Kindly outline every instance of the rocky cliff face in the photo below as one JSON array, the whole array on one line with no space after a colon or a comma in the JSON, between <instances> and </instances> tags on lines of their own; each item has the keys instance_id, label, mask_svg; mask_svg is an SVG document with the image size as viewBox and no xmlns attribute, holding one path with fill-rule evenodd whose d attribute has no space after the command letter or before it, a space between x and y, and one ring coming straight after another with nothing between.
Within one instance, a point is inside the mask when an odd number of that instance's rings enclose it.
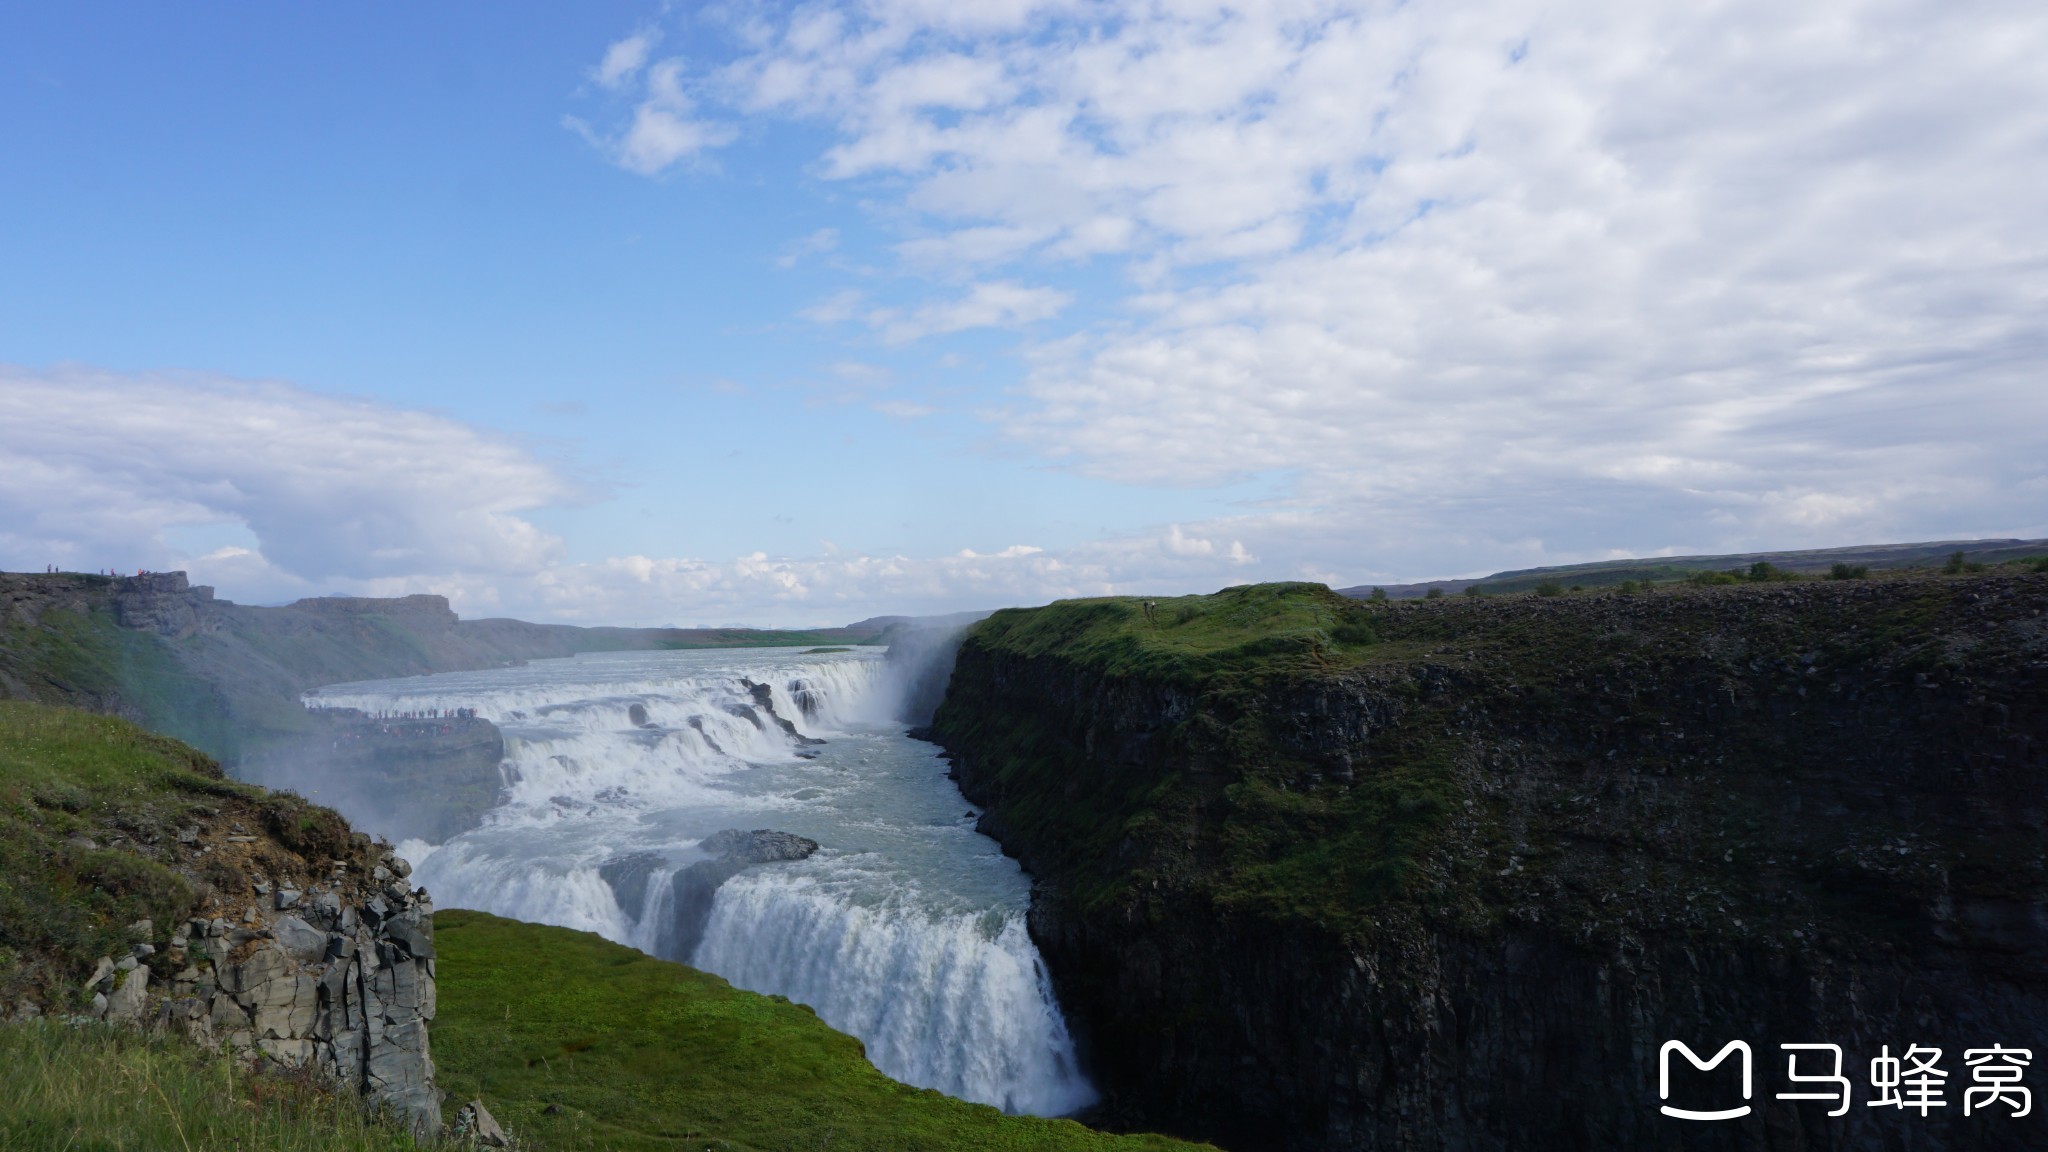
<instances>
[{"instance_id":1,"label":"rocky cliff face","mask_svg":"<svg viewBox=\"0 0 2048 1152\"><path fill-rule=\"evenodd\" d=\"M45 611L87 612L99 608L112 609L122 626L172 636L188 636L218 627L218 619L207 610L215 602L212 587L191 585L183 572L142 574L134 577L111 577L76 574L32 574L0 573L0 622L36 622Z\"/></svg>"},{"instance_id":2,"label":"rocky cliff face","mask_svg":"<svg viewBox=\"0 0 2048 1152\"><path fill-rule=\"evenodd\" d=\"M1129 674L1090 649L985 628L968 637L934 728L968 794L1038 882L1031 927L1110 1098L1104 1121L1212 1138L1233 1149L2030 1148L2048 1143L2039 1113L2016 1119L2005 1105L1963 1116L1967 1049L2048 1047L2048 579L2005 575L1399 604L1375 608L1378 643L1334 663L1321 646L1239 677ZM1660 1114L1659 1049L1674 1038L1707 1056L1736 1039L1755 1051L1755 1093L1746 1116L1714 1123ZM1871 1058L1939 1046L1948 1104L1928 1115L1869 1106ZM1787 1101L1787 1042L1840 1044L1854 1101L1840 1118L1825 1104ZM1678 1069L1672 1104L1733 1090Z\"/></svg>"},{"instance_id":3,"label":"rocky cliff face","mask_svg":"<svg viewBox=\"0 0 2048 1152\"><path fill-rule=\"evenodd\" d=\"M226 779L218 764L189 748L119 721L71 710L0 703L0 989L11 1015L101 1018L120 1023L174 1028L208 1044L318 1075L399 1116L423 1137L439 1132L440 1119L427 1031L436 1009L432 902L407 883L408 865L328 809Z\"/></svg>"},{"instance_id":4,"label":"rocky cliff face","mask_svg":"<svg viewBox=\"0 0 2048 1152\"><path fill-rule=\"evenodd\" d=\"M143 999L149 969L137 967L114 992L108 1015L148 1018L179 1028L200 1041L259 1053L286 1067L311 1069L405 1119L418 1138L430 1138L441 1129L440 1098L434 1086L428 1026L436 1013L432 905L425 889L409 890L405 861L386 853L367 876L350 875L364 862L337 861L330 876L252 881L252 902L215 901L170 940L169 963L183 963L153 1013ZM144 992L128 992L136 979L144 981Z\"/></svg>"}]
</instances>

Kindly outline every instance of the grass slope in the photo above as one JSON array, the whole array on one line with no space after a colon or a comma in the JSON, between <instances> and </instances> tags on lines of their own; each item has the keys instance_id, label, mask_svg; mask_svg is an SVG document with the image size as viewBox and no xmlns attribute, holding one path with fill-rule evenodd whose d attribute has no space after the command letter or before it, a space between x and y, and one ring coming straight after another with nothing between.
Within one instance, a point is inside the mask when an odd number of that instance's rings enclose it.
<instances>
[{"instance_id":1,"label":"grass slope","mask_svg":"<svg viewBox=\"0 0 2048 1152\"><path fill-rule=\"evenodd\" d=\"M34 626L15 619L0 629L0 670L30 698L44 703L83 705L97 710L122 712L152 729L213 750L233 747L224 707L210 686L182 670L168 645L155 635L119 627L111 610L103 607L88 611L55 610L44 613Z\"/></svg>"},{"instance_id":2,"label":"grass slope","mask_svg":"<svg viewBox=\"0 0 2048 1152\"><path fill-rule=\"evenodd\" d=\"M280 819L293 822L304 805L294 797L269 797L224 778L214 761L175 740L146 733L124 720L36 704L0 701L0 997L7 1001L31 991L55 991L83 976L98 956L123 954L131 943L124 926L148 918L165 930L191 910L197 898L190 881L163 861L155 845L170 842L195 810L232 803L273 808Z\"/></svg>"},{"instance_id":3,"label":"grass slope","mask_svg":"<svg viewBox=\"0 0 2048 1152\"><path fill-rule=\"evenodd\" d=\"M442 1085L457 1102L479 1095L533 1147L547 1149L1136 1149L1189 1147L1164 1138L1108 1136L1070 1121L1013 1116L893 1082L867 1064L858 1041L824 1026L807 1008L732 988L725 981L582 934L464 911L437 916L440 996L432 1043ZM263 850L324 858L341 853L349 829L329 810L226 779L204 754L116 718L22 702L0 702L0 1011L31 995L55 1014L84 1008L79 984L97 956L121 954L132 942L126 925L151 918L159 947L209 883L239 885L240 879L177 869L177 832L197 819L267 830ZM405 1138L295 1079L246 1074L182 1041L100 1028L36 1023L0 1026L0 1152L31 1148L352 1150L406 1147ZM288 860L248 860L273 876L286 874Z\"/></svg>"},{"instance_id":4,"label":"grass slope","mask_svg":"<svg viewBox=\"0 0 2048 1152\"><path fill-rule=\"evenodd\" d=\"M439 997L432 1039L439 1081L454 1103L478 1096L522 1140L550 1149L880 1150L1163 1149L1193 1147L1164 1137L1106 1135L1069 1121L1012 1116L889 1080L865 1061L859 1041L826 1027L807 1007L733 988L723 979L650 957L587 933L510 921L478 912L444 911L435 917Z\"/></svg>"},{"instance_id":5,"label":"grass slope","mask_svg":"<svg viewBox=\"0 0 2048 1152\"><path fill-rule=\"evenodd\" d=\"M98 1152L194 1152L199 1150L258 1149L274 1152L395 1152L415 1147L408 1134L366 1115L356 1102L340 1099L303 1080L249 1072L231 1059L202 1051L188 1042L100 1025L81 1027L38 1023L0 1026L0 1152L91 1150Z\"/></svg>"},{"instance_id":6,"label":"grass slope","mask_svg":"<svg viewBox=\"0 0 2048 1152\"><path fill-rule=\"evenodd\" d=\"M1039 608L1001 610L974 628L973 643L1024 657L1055 656L1114 677L1140 677L1194 686L1280 671L1328 672L1363 659L1378 641L1372 608L1318 584L1274 583L1229 588L1217 593L1145 601L1128 597L1064 600Z\"/></svg>"}]
</instances>

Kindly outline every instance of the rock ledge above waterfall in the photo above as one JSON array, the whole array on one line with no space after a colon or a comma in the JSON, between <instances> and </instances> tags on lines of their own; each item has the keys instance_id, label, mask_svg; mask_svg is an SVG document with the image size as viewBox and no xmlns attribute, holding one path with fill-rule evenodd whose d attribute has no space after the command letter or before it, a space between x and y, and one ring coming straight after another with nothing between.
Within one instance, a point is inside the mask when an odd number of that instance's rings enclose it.
<instances>
[{"instance_id":1,"label":"rock ledge above waterfall","mask_svg":"<svg viewBox=\"0 0 2048 1152\"><path fill-rule=\"evenodd\" d=\"M820 848L819 842L789 833L764 829L749 831L727 829L705 838L698 847L706 853L726 861L744 864L763 863L806 859Z\"/></svg>"},{"instance_id":2,"label":"rock ledge above waterfall","mask_svg":"<svg viewBox=\"0 0 2048 1152\"><path fill-rule=\"evenodd\" d=\"M650 887L669 865L667 857L655 852L635 852L608 859L598 870L627 918L636 925L649 920L655 927L647 946L661 958L688 962L703 938L719 886L753 865L803 860L819 850L820 843L795 834L767 829L752 830L726 829L705 837L697 847L712 858L697 861L669 873L667 886Z\"/></svg>"}]
</instances>

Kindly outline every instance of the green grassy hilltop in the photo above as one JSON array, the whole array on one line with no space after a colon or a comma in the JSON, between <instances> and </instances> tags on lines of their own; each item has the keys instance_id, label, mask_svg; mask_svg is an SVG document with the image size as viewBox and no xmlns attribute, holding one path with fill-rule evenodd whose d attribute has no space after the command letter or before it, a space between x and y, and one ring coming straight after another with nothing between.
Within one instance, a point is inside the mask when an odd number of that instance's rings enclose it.
<instances>
[{"instance_id":1,"label":"green grassy hilltop","mask_svg":"<svg viewBox=\"0 0 2048 1152\"><path fill-rule=\"evenodd\" d=\"M1146 600L1128 597L1063 600L1040 608L1000 610L974 629L975 644L1026 657L1056 656L1115 677L1143 677L1196 687L1291 669L1320 672L1369 659L1379 639L1372 607L1316 584L1274 583L1229 588L1217 593Z\"/></svg>"},{"instance_id":2,"label":"green grassy hilltop","mask_svg":"<svg viewBox=\"0 0 2048 1152\"><path fill-rule=\"evenodd\" d=\"M1408 880L1421 842L1433 833L1451 798L1450 765L1425 731L1406 733L1384 768L1340 789L1301 787L1301 777L1319 768L1271 728L1277 702L1329 678L1406 663L1427 645L1387 611L1312 584L1284 583L1234 587L1214 594L1159 599L1109 598L1061 601L1042 608L998 612L977 628L968 642L975 653L1013 660L1158 698L1134 707L1159 710L1161 738L1172 742L1180 767L1162 772L1101 773L1086 766L1097 754L1057 729L1065 717L998 705L958 678L936 725L944 741L977 749L975 774L1002 796L1001 825L1021 846L1059 845L1056 871L1075 893L1093 902L1122 900L1137 889L1196 884L1222 905L1256 907L1327 923L1345 923ZM1088 708L1117 706L1104 696ZM1067 695L1098 694L1077 685Z\"/></svg>"}]
</instances>

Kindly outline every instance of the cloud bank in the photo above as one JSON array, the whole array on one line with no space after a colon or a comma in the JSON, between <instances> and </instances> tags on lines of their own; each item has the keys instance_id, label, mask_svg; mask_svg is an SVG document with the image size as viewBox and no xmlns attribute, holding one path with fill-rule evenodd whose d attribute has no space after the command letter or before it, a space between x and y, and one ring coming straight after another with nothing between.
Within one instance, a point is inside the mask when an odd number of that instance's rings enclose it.
<instances>
[{"instance_id":1,"label":"cloud bank","mask_svg":"<svg viewBox=\"0 0 2048 1152\"><path fill-rule=\"evenodd\" d=\"M1285 507L1255 524L1264 550L1296 565L1443 573L1519 550L1540 559L1640 550L2048 529L2040 501L2048 481L2048 216L2036 207L2048 166L2048 10L2032 3L1826 0L1791 7L1748 0L1694 6L1521 2L1016 3L938 6L921 0L813 3L733 25L734 55L703 62L701 94L722 118L824 124L833 135L812 166L820 180L852 184L913 233L898 248L905 272L933 274L929 304L864 315L887 341L907 342L979 325L1038 323L1018 399L991 412L998 432L1027 452L1134 485L1208 485L1254 475L1287 477ZM1112 308L1075 314L1050 283L1081 270L1112 270L1123 287ZM822 321L862 316L848 295L811 313Z\"/></svg>"},{"instance_id":2,"label":"cloud bank","mask_svg":"<svg viewBox=\"0 0 2048 1152\"><path fill-rule=\"evenodd\" d=\"M521 517L535 508L574 500L576 488L525 449L448 417L321 395L291 386L193 375L127 375L81 368L45 371L0 366L0 553L9 567L38 570L48 562L71 568L165 569L193 559L175 539L181 532L233 527L252 535L256 547L223 546L213 562L249 595L281 595L322 584L366 587L464 572L535 573L560 560L560 543Z\"/></svg>"},{"instance_id":3,"label":"cloud bank","mask_svg":"<svg viewBox=\"0 0 2048 1152\"><path fill-rule=\"evenodd\" d=\"M808 622L1116 591L1208 588L1251 577L1384 582L1613 555L2048 532L2048 177L2048 8L2015 0L1737 0L1693 6L1481 0L1197 2L818 0L782 7L670 9L590 59L576 128L613 164L651 179L694 170L739 136L797 141L813 182L850 213L766 256L809 279L803 319L851 345L835 376L893 378L905 391L863 403L926 428L973 411L1007 454L1151 490L1254 482L1269 496L1234 515L1060 549L998 537L946 556L571 557L533 519L584 494L529 448L444 416L211 377L0 368L0 559L13 567L190 567L246 599L325 591L447 591L465 609L587 620ZM1005 386L916 397L906 348L941 350L991 329L1018 350ZM880 270L849 252L872 229L889 236Z\"/></svg>"},{"instance_id":4,"label":"cloud bank","mask_svg":"<svg viewBox=\"0 0 2048 1152\"><path fill-rule=\"evenodd\" d=\"M811 557L741 556L725 561L635 555L576 561L525 517L539 509L586 500L589 495L525 447L446 416L314 393L294 386L188 374L131 375L77 367L45 371L0 366L0 566L17 570L183 569L244 603L322 594L444 593L467 616L504 614L589 623L842 623L867 615L1043 601L1056 596L1110 594L1150 581L1218 583L1237 578L1255 559L1238 540L1207 538L1181 527L1054 552L1026 544L933 557L877 556L828 548ZM215 548L189 542L225 529L248 541Z\"/></svg>"},{"instance_id":5,"label":"cloud bank","mask_svg":"<svg viewBox=\"0 0 2048 1152\"><path fill-rule=\"evenodd\" d=\"M1213 588L1244 581L1258 559L1238 540L1198 536L1176 524L1160 532L1107 539L1060 551L1020 544L985 553L966 548L954 555L931 557L855 554L772 558L761 552L724 562L630 556L554 568L539 577L528 594L552 619L603 622L625 618L711 624L734 620L844 623L873 614L938 613L962 607L994 607L1042 603L1056 598L1126 594L1164 586ZM680 618L646 615L657 609L691 614Z\"/></svg>"}]
</instances>

